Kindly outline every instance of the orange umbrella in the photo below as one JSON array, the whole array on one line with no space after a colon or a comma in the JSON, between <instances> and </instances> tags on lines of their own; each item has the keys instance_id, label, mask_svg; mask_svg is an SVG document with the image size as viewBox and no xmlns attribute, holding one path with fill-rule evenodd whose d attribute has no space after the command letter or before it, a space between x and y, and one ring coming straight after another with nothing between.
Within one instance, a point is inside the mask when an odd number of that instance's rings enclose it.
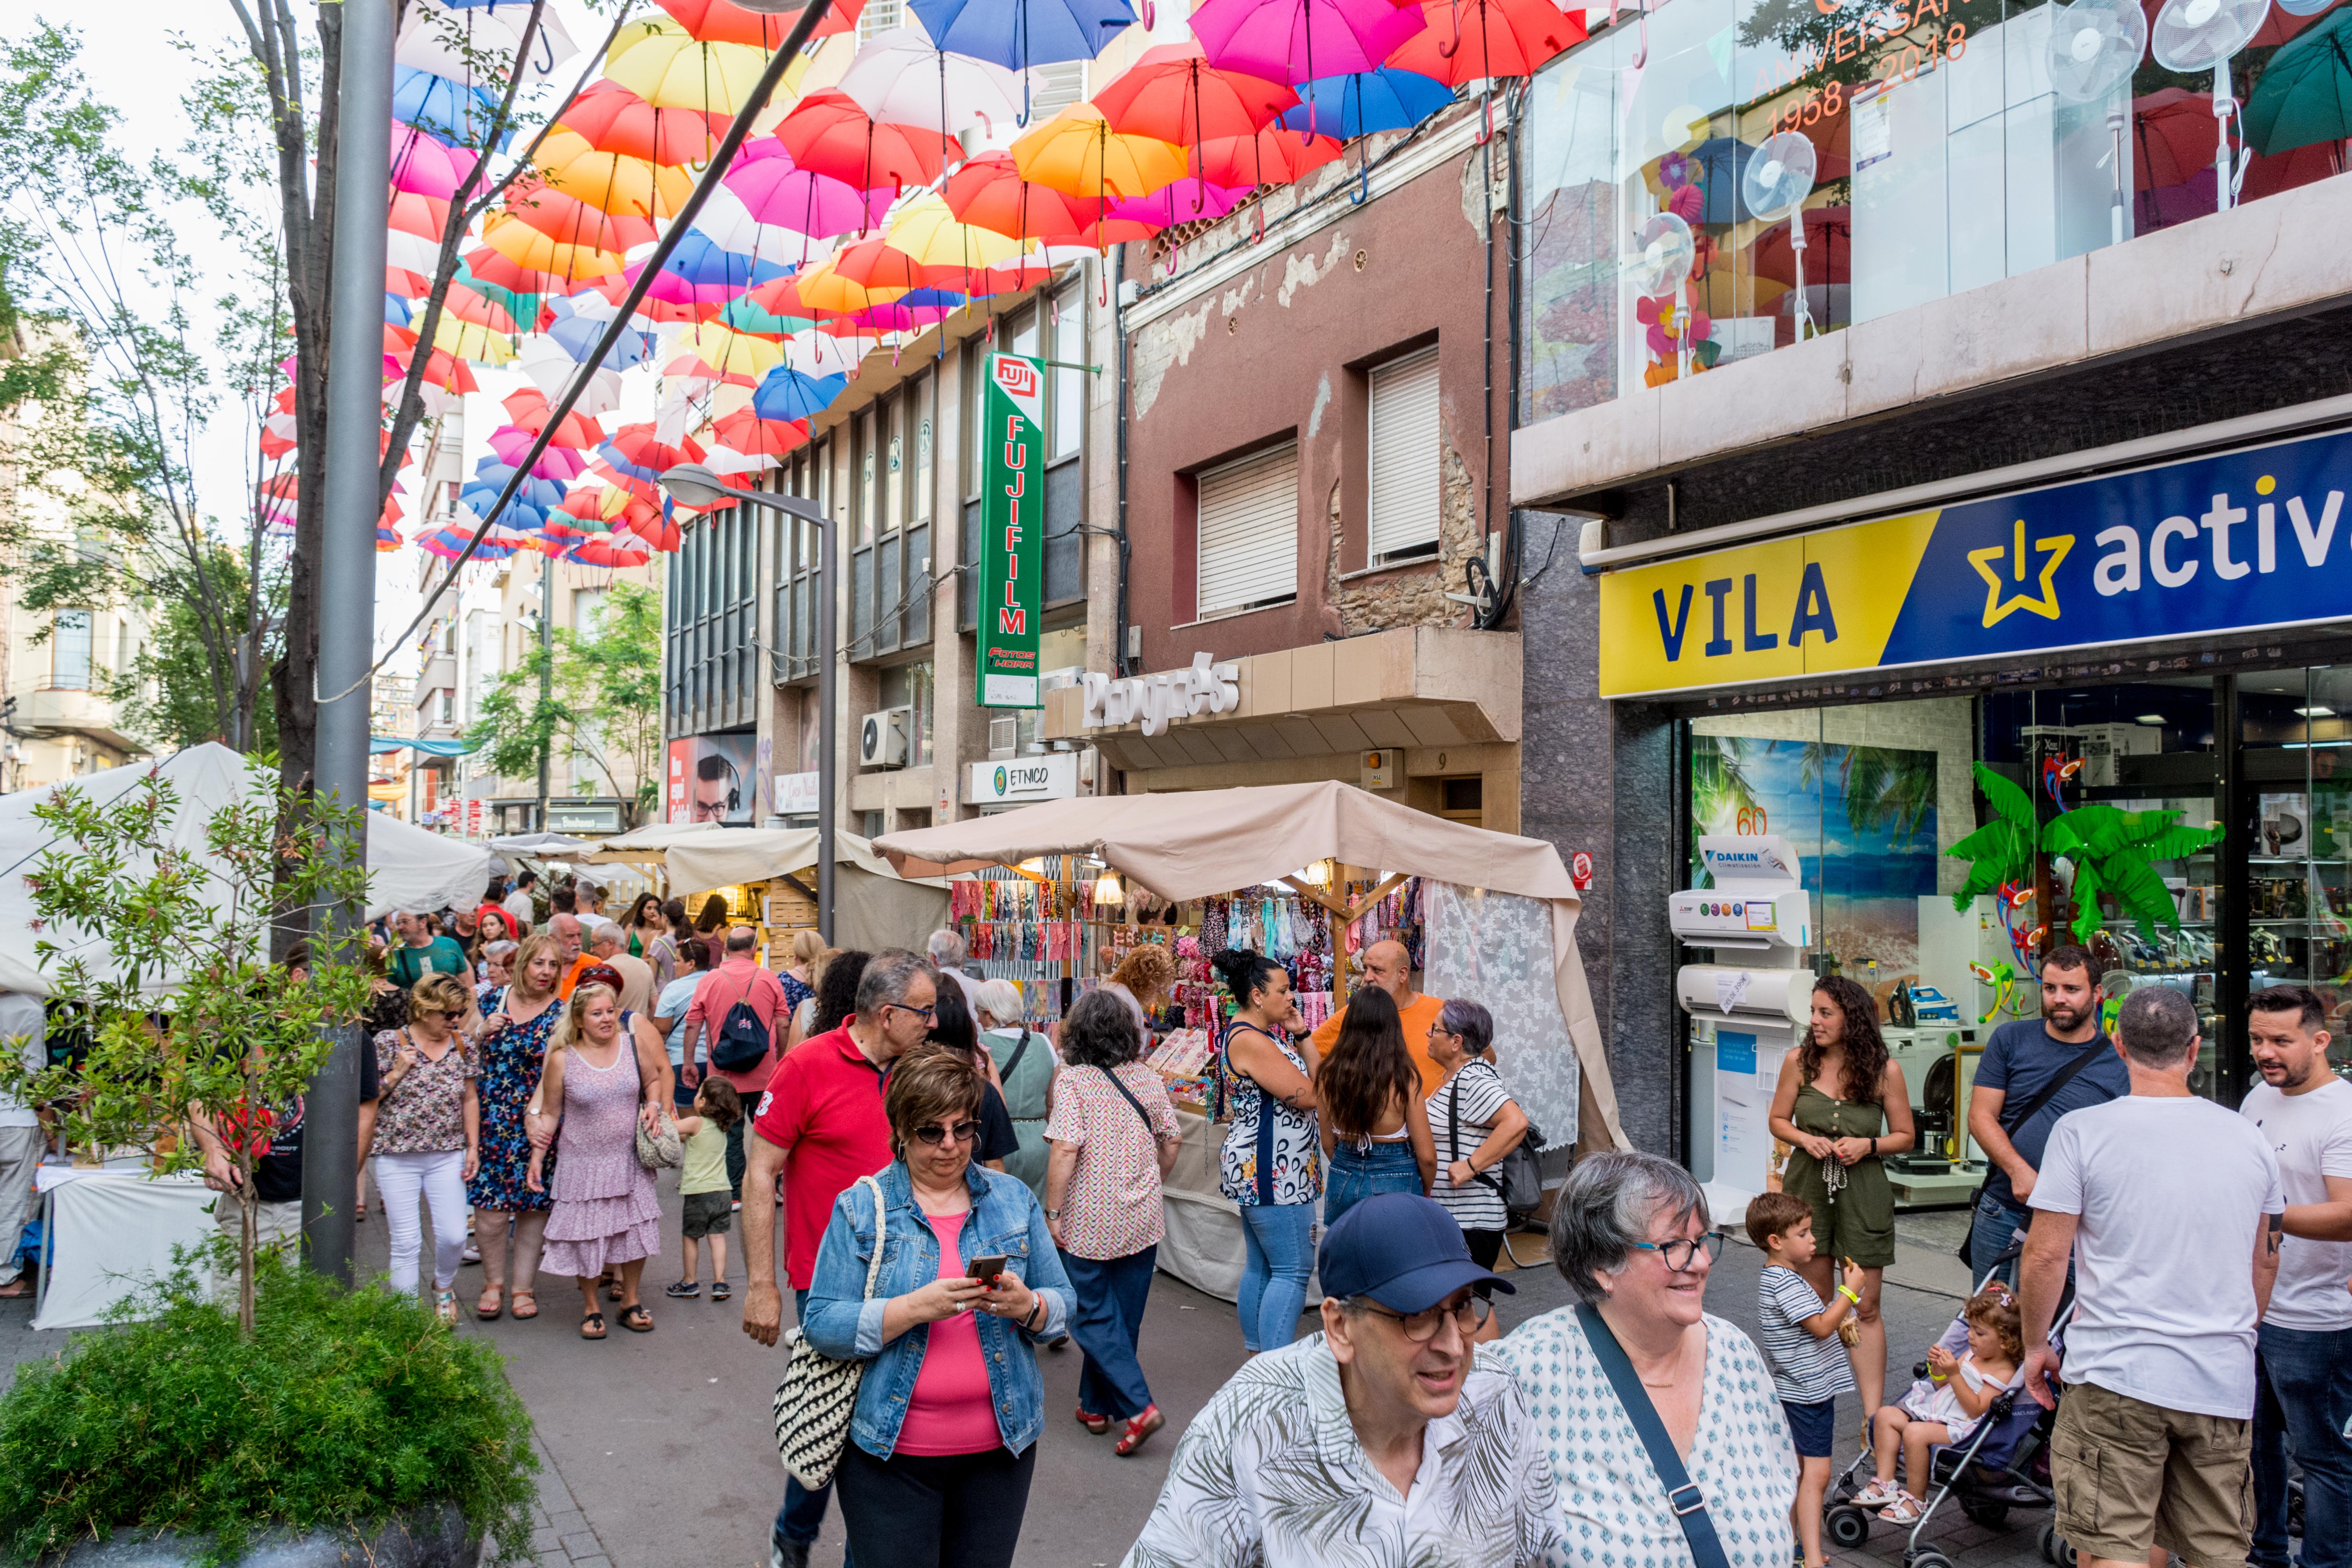
<instances>
[{"instance_id":1,"label":"orange umbrella","mask_svg":"<svg viewBox=\"0 0 2352 1568\"><path fill-rule=\"evenodd\" d=\"M668 217L681 209L693 192L696 178L689 169L654 163L645 159L595 150L583 137L558 128L543 137L535 161L541 177L548 188L562 193L610 215L642 218Z\"/></svg>"},{"instance_id":2,"label":"orange umbrella","mask_svg":"<svg viewBox=\"0 0 2352 1568\"><path fill-rule=\"evenodd\" d=\"M508 189L503 209L505 215L550 238L568 244L619 252L653 242L659 237L651 221L642 217L605 213L575 197L549 188L542 180L525 175Z\"/></svg>"},{"instance_id":3,"label":"orange umbrella","mask_svg":"<svg viewBox=\"0 0 2352 1568\"><path fill-rule=\"evenodd\" d=\"M499 212L487 216L481 231L485 244L517 265L568 282L608 277L622 273L625 263L620 251L600 249L591 244L560 241L528 225L512 213Z\"/></svg>"},{"instance_id":4,"label":"orange umbrella","mask_svg":"<svg viewBox=\"0 0 2352 1568\"><path fill-rule=\"evenodd\" d=\"M694 165L707 161L729 129L731 116L688 108L656 108L617 82L601 79L591 84L553 119L554 128L574 133L593 149L667 165Z\"/></svg>"},{"instance_id":5,"label":"orange umbrella","mask_svg":"<svg viewBox=\"0 0 2352 1568\"><path fill-rule=\"evenodd\" d=\"M1041 240L1050 244L1074 244L1096 215L1080 210L1080 205L1064 193L1024 179L1010 153L992 151L965 162L946 182L940 194L957 220L1013 238Z\"/></svg>"},{"instance_id":6,"label":"orange umbrella","mask_svg":"<svg viewBox=\"0 0 2352 1568\"><path fill-rule=\"evenodd\" d=\"M1084 100L1071 105L1013 142L1012 156L1022 177L1075 197L1097 201L1145 195L1182 177L1187 168L1184 150L1152 137L1124 134L1112 129L1101 110Z\"/></svg>"}]
</instances>

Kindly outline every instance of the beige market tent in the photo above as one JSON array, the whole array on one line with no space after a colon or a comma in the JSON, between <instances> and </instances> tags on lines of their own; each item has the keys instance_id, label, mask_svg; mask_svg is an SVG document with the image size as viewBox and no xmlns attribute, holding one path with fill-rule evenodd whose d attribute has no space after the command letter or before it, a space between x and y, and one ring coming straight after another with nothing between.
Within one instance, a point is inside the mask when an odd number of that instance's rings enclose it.
<instances>
[{"instance_id":1,"label":"beige market tent","mask_svg":"<svg viewBox=\"0 0 2352 1568\"><path fill-rule=\"evenodd\" d=\"M714 889L756 883L778 877L793 877L813 889L819 858L816 830L731 828L703 825L654 825L600 842L583 858L593 864L624 862L663 868L671 894L686 898ZM944 880L903 878L860 837L836 834L835 944L869 951L884 947L919 947L928 933L947 922L948 904Z\"/></svg>"},{"instance_id":2,"label":"beige market tent","mask_svg":"<svg viewBox=\"0 0 2352 1568\"><path fill-rule=\"evenodd\" d=\"M871 845L906 877L945 877L1057 853L1093 856L1161 898L1178 902L1245 889L1325 858L1538 901L1549 908L1550 961L1559 1007L1578 1066L1578 1146L1580 1151L1629 1146L1619 1124L1610 1071L1573 932L1580 903L1556 848L1549 843L1496 833L1420 813L1346 784L1320 783L1076 799L1045 804L877 838Z\"/></svg>"}]
</instances>

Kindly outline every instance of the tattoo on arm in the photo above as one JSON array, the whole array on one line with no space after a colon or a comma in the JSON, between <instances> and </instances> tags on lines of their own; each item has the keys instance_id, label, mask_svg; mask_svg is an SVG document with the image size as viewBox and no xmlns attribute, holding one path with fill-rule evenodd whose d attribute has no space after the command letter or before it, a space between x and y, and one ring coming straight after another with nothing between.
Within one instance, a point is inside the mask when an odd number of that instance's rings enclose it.
<instances>
[{"instance_id":1,"label":"tattoo on arm","mask_svg":"<svg viewBox=\"0 0 2352 1568\"><path fill-rule=\"evenodd\" d=\"M2284 1214L2270 1214L2267 1217L2267 1247L2270 1254L2274 1255L2279 1251L2284 1233Z\"/></svg>"}]
</instances>

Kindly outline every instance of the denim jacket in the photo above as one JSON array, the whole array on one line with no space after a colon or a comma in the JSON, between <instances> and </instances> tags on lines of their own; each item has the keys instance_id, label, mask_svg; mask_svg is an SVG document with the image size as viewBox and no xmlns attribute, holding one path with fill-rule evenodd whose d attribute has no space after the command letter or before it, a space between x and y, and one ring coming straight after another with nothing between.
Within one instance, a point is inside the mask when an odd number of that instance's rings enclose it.
<instances>
[{"instance_id":1,"label":"denim jacket","mask_svg":"<svg viewBox=\"0 0 2352 1568\"><path fill-rule=\"evenodd\" d=\"M887 1238L872 1299L865 1299L865 1282L874 1241L874 1196L866 1185L854 1184L838 1197L816 1263L802 1319L803 1331L816 1349L833 1357L869 1359L857 1395L849 1435L861 1449L887 1460L892 1454L928 1346L929 1324L917 1325L886 1345L881 1337L887 1301L938 1279L941 1262L936 1234L916 1203L907 1166L901 1159L876 1173L884 1197ZM1042 1427L1043 1390L1033 1345L1064 1332L1076 1300L1037 1200L1023 1182L973 1162L966 1171L972 1204L960 1237L960 1266L977 1257L1003 1254L1008 1268L1045 1302L1045 1316L1035 1334L1005 1319L982 1313L975 1319L1004 1447L1017 1454L1034 1442Z\"/></svg>"}]
</instances>

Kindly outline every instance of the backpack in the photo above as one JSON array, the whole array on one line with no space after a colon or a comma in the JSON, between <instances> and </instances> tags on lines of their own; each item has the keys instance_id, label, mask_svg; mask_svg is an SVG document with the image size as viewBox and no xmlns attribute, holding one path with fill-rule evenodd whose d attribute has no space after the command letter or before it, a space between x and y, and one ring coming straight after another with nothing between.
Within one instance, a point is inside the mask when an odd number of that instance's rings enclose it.
<instances>
[{"instance_id":1,"label":"backpack","mask_svg":"<svg viewBox=\"0 0 2352 1568\"><path fill-rule=\"evenodd\" d=\"M756 971L740 998L728 1010L710 1051L711 1065L724 1072L746 1072L755 1069L772 1047L772 1029L761 1021L747 999L758 978Z\"/></svg>"}]
</instances>

